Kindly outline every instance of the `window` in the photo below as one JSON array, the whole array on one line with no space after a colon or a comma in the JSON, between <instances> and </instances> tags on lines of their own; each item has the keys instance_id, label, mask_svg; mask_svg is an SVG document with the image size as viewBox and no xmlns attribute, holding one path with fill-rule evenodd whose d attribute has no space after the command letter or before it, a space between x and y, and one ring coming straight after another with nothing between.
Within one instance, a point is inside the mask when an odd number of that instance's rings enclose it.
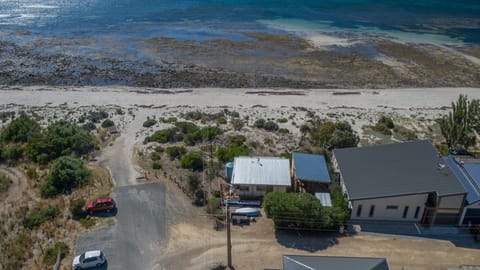
<instances>
[{"instance_id":1,"label":"window","mask_svg":"<svg viewBox=\"0 0 480 270\"><path fill-rule=\"evenodd\" d=\"M415 211L414 218L417 219L421 208L420 206L417 206Z\"/></svg>"},{"instance_id":2,"label":"window","mask_svg":"<svg viewBox=\"0 0 480 270\"><path fill-rule=\"evenodd\" d=\"M256 191L266 191L266 186L256 186Z\"/></svg>"},{"instance_id":3,"label":"window","mask_svg":"<svg viewBox=\"0 0 480 270\"><path fill-rule=\"evenodd\" d=\"M396 205L388 205L387 204L386 209L391 210L397 210L398 208L398 206Z\"/></svg>"},{"instance_id":4,"label":"window","mask_svg":"<svg viewBox=\"0 0 480 270\"><path fill-rule=\"evenodd\" d=\"M372 217L374 215L375 205L371 205L369 213L369 217Z\"/></svg>"},{"instance_id":5,"label":"window","mask_svg":"<svg viewBox=\"0 0 480 270\"><path fill-rule=\"evenodd\" d=\"M239 187L239 190L242 191L249 191L249 186L243 186L243 185Z\"/></svg>"},{"instance_id":6,"label":"window","mask_svg":"<svg viewBox=\"0 0 480 270\"><path fill-rule=\"evenodd\" d=\"M362 207L361 203L360 205L358 205L356 216L359 217L361 216Z\"/></svg>"},{"instance_id":7,"label":"window","mask_svg":"<svg viewBox=\"0 0 480 270\"><path fill-rule=\"evenodd\" d=\"M405 206L403 213L403 214L402 218L406 218L408 213L409 207L410 206Z\"/></svg>"}]
</instances>

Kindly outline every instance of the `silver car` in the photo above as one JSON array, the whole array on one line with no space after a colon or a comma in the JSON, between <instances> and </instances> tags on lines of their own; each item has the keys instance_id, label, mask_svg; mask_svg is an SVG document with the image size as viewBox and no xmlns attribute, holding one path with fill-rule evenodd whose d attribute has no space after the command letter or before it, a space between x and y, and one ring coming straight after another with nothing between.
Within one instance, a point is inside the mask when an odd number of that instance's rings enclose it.
<instances>
[{"instance_id":1,"label":"silver car","mask_svg":"<svg viewBox=\"0 0 480 270\"><path fill-rule=\"evenodd\" d=\"M106 259L102 251L98 250L94 250L92 251L88 251L80 255L75 257L72 264L73 269L77 270L90 268L94 267L98 267L102 265L106 262Z\"/></svg>"}]
</instances>

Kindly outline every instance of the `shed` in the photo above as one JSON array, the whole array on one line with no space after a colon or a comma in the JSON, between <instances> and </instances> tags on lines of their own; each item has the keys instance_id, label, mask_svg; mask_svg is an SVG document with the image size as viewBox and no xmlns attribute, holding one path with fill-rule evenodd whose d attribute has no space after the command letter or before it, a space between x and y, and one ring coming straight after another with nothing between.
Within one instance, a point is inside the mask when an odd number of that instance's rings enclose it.
<instances>
[{"instance_id":1,"label":"shed","mask_svg":"<svg viewBox=\"0 0 480 270\"><path fill-rule=\"evenodd\" d=\"M331 181L329 173L327 164L324 156L322 155L294 152L292 155L292 167L291 171L294 184L294 189L298 191L304 191L313 193L320 191L325 191L328 185Z\"/></svg>"}]
</instances>

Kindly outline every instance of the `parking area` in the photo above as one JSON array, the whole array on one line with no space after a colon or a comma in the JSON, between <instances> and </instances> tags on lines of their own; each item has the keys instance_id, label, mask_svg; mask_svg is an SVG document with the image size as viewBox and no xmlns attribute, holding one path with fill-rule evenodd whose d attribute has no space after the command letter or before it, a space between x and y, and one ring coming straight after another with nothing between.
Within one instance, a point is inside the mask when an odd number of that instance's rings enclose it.
<instances>
[{"instance_id":1,"label":"parking area","mask_svg":"<svg viewBox=\"0 0 480 270\"><path fill-rule=\"evenodd\" d=\"M100 269L110 269L147 269L151 268L153 257L159 253L161 245L165 243L166 233L165 186L161 183L151 183L131 186L116 187L112 194L117 203L116 223L108 227L83 234L78 237L76 249L76 253L79 254L88 250L99 249L103 250L108 261L108 265Z\"/></svg>"}]
</instances>

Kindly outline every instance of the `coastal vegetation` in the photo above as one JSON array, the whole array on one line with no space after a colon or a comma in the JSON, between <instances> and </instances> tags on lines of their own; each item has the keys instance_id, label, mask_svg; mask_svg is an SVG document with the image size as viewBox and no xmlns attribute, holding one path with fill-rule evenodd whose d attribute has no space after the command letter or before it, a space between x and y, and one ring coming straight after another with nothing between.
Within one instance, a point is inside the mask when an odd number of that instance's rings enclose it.
<instances>
[{"instance_id":1,"label":"coastal vegetation","mask_svg":"<svg viewBox=\"0 0 480 270\"><path fill-rule=\"evenodd\" d=\"M313 230L337 230L339 226L345 224L348 213L344 202L338 196L334 196L333 207L328 207L322 206L319 200L309 193L297 193L271 192L266 194L263 200L263 207L268 218L272 218L274 224L277 229Z\"/></svg>"},{"instance_id":2,"label":"coastal vegetation","mask_svg":"<svg viewBox=\"0 0 480 270\"><path fill-rule=\"evenodd\" d=\"M440 126L442 134L446 140L448 147L452 148L461 147L465 149L476 144L476 137L480 130L480 100L478 99L468 100L467 96L463 95L460 95L456 102L452 102L452 110L446 115L439 119Z\"/></svg>"}]
</instances>

